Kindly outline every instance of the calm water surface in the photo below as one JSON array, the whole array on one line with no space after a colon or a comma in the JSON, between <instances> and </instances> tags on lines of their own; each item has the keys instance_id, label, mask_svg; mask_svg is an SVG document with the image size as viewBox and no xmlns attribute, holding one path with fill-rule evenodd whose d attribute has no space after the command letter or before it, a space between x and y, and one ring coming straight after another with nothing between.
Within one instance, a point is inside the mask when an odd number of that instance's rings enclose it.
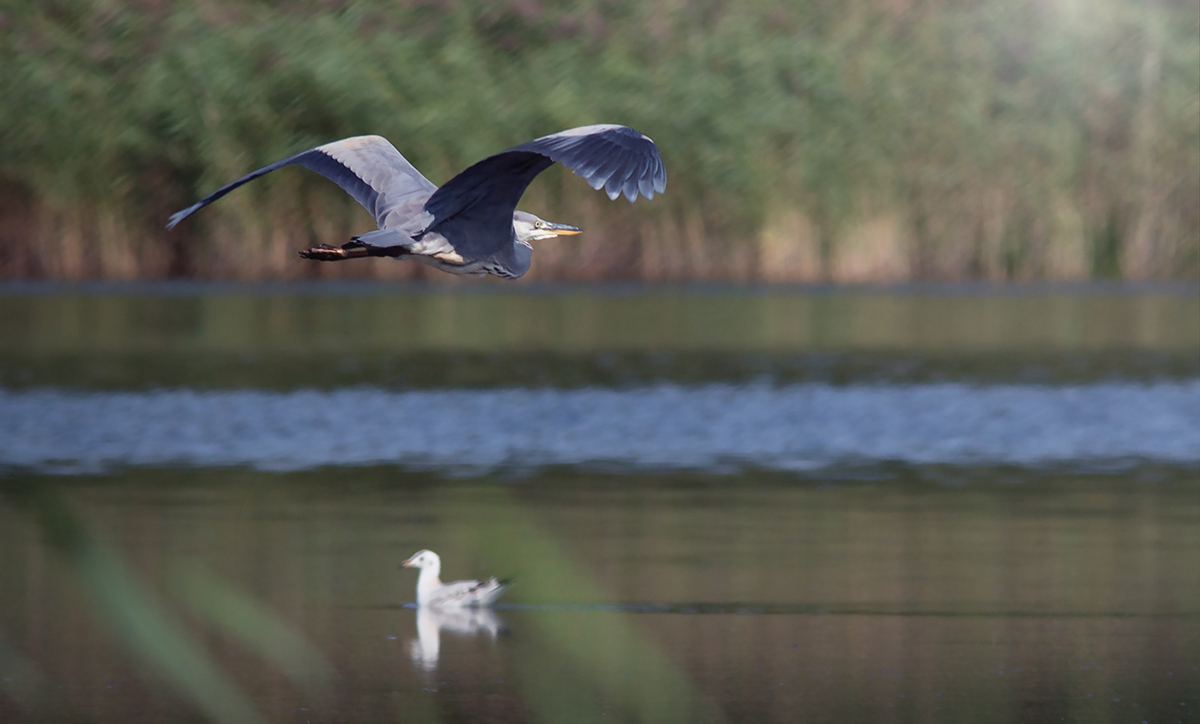
<instances>
[{"instance_id":1,"label":"calm water surface","mask_svg":"<svg viewBox=\"0 0 1200 724\"><path fill-rule=\"evenodd\" d=\"M770 290L553 289L534 294L342 287L261 289L178 287L128 292L0 289L0 514L0 721L227 721L1196 722L1200 698L1200 299L1190 288L1040 290L1018 295L974 289L818 294ZM420 547L442 554L445 578L515 576L497 611L441 616L411 608L416 575L397 564Z\"/></svg>"}]
</instances>

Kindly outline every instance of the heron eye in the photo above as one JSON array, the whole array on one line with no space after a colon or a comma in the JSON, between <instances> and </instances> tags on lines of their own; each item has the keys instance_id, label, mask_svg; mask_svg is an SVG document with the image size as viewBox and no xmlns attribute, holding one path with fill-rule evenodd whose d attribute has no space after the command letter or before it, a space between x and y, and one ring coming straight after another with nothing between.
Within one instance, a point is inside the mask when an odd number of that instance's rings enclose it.
<instances>
[{"instance_id":1,"label":"heron eye","mask_svg":"<svg viewBox=\"0 0 1200 724\"><path fill-rule=\"evenodd\" d=\"M535 228L542 228L543 225L542 222L538 221L539 222L535 222Z\"/></svg>"}]
</instances>

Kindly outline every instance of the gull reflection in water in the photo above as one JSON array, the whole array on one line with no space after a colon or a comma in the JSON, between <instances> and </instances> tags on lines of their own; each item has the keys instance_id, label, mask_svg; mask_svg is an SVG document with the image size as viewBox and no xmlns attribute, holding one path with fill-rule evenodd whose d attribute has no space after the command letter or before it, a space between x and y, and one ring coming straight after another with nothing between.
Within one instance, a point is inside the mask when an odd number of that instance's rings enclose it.
<instances>
[{"instance_id":1,"label":"gull reflection in water","mask_svg":"<svg viewBox=\"0 0 1200 724\"><path fill-rule=\"evenodd\" d=\"M417 667L427 672L433 671L438 663L440 647L440 636L442 631L468 637L483 632L494 640L498 634L505 629L504 621L489 609L463 607L442 609L424 606L417 609L416 618L417 638L410 642L410 657Z\"/></svg>"}]
</instances>

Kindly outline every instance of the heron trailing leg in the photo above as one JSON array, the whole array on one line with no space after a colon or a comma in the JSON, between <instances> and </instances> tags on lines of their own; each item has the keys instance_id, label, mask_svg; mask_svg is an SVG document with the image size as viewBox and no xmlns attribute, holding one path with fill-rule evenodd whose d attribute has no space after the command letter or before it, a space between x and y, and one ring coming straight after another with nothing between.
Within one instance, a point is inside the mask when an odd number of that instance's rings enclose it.
<instances>
[{"instance_id":1,"label":"heron trailing leg","mask_svg":"<svg viewBox=\"0 0 1200 724\"><path fill-rule=\"evenodd\" d=\"M371 256L370 248L359 245L347 245L340 248L327 244L322 244L299 252L300 257L318 261L334 261Z\"/></svg>"}]
</instances>

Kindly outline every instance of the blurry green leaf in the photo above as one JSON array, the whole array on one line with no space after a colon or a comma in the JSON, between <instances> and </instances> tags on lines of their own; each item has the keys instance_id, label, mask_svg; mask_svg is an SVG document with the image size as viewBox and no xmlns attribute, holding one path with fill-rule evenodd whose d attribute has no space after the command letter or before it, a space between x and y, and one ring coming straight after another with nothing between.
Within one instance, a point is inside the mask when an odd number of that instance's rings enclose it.
<instances>
[{"instance_id":1,"label":"blurry green leaf","mask_svg":"<svg viewBox=\"0 0 1200 724\"><path fill-rule=\"evenodd\" d=\"M43 484L32 488L17 489L0 487L0 492L10 492L37 515L47 541L75 571L96 607L100 619L111 628L125 647L145 668L185 695L214 722L252 723L263 721L248 697L235 685L187 630L167 614L146 588L115 555L94 541L70 511L57 492Z\"/></svg>"},{"instance_id":2,"label":"blurry green leaf","mask_svg":"<svg viewBox=\"0 0 1200 724\"><path fill-rule=\"evenodd\" d=\"M327 687L333 678L333 670L319 651L302 636L289 627L277 616L244 594L214 577L199 571L178 572L173 578L179 598L194 610L231 635L309 690Z\"/></svg>"},{"instance_id":3,"label":"blurry green leaf","mask_svg":"<svg viewBox=\"0 0 1200 724\"><path fill-rule=\"evenodd\" d=\"M542 645L565 659L571 667L565 671L543 670L534 657L521 657L529 670L521 682L528 688L526 699L546 722L601 721L606 715L601 705L604 699L617 701L635 722L719 722L725 720L718 708L708 701L683 670L640 632L629 614L588 612L585 624L569 611L545 613L533 619ZM463 538L469 540L492 561L502 561L513 570L519 571L514 592L521 600L539 603L561 601L568 595L571 600L604 603L608 598L566 553L518 503L497 498L492 501L490 518L494 523L460 531Z\"/></svg>"}]
</instances>

